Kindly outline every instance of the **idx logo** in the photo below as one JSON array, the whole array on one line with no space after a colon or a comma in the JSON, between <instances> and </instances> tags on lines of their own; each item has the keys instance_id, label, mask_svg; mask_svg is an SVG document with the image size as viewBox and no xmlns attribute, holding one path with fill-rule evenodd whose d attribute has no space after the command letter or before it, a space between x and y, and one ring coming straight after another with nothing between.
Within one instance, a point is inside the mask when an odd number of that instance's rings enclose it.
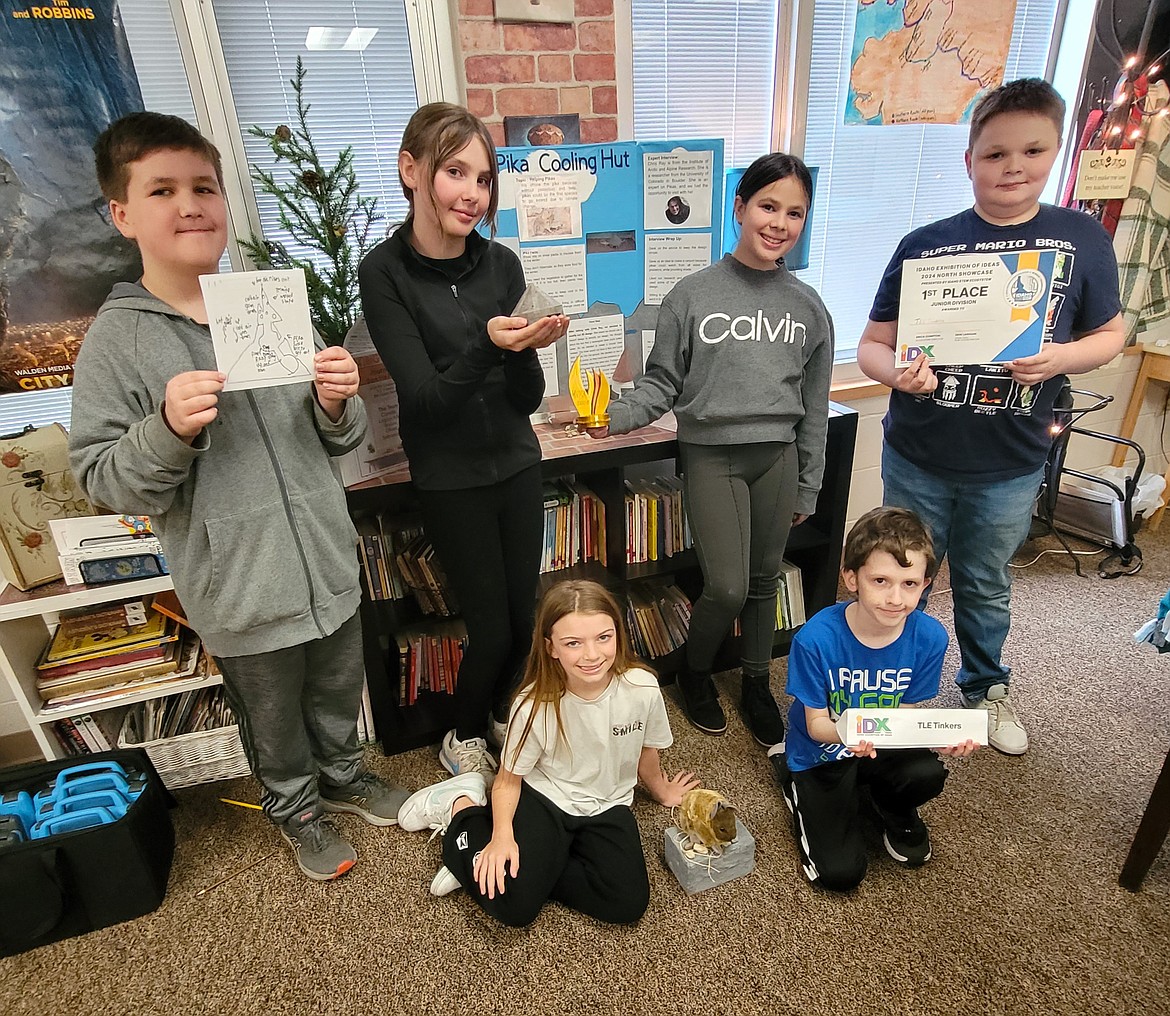
<instances>
[{"instance_id":1,"label":"idx logo","mask_svg":"<svg viewBox=\"0 0 1170 1016\"><path fill-rule=\"evenodd\" d=\"M858 716L856 726L856 733L861 734L892 733L888 725L888 717L882 718L870 718Z\"/></svg>"}]
</instances>

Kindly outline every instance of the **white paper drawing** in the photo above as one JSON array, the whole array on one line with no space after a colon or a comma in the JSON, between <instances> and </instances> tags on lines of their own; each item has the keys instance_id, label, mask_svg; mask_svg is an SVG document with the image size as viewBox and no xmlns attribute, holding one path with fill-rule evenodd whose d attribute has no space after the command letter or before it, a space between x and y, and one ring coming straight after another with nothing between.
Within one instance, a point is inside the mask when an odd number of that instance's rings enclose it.
<instances>
[{"instance_id":1,"label":"white paper drawing","mask_svg":"<svg viewBox=\"0 0 1170 1016\"><path fill-rule=\"evenodd\" d=\"M218 369L227 376L224 390L240 390L310 381L313 377L314 342L304 274L298 269L283 271L241 272L200 277Z\"/></svg>"}]
</instances>

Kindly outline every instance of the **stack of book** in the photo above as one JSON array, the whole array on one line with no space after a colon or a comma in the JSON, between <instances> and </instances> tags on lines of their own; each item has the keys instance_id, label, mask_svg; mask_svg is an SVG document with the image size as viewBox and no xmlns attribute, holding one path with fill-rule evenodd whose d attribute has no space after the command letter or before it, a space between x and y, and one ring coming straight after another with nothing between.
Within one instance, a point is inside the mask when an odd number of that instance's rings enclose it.
<instances>
[{"instance_id":1,"label":"stack of book","mask_svg":"<svg viewBox=\"0 0 1170 1016\"><path fill-rule=\"evenodd\" d=\"M423 615L450 617L458 613L458 606L448 586L445 575L429 540L421 534L408 542L396 556L397 567L406 585Z\"/></svg>"},{"instance_id":2,"label":"stack of book","mask_svg":"<svg viewBox=\"0 0 1170 1016\"><path fill-rule=\"evenodd\" d=\"M193 676L199 663L200 645L198 638L174 619L147 607L145 601L137 600L121 604L103 605L62 616L37 665L36 688L47 707L81 706L108 701L149 686Z\"/></svg>"},{"instance_id":3,"label":"stack of book","mask_svg":"<svg viewBox=\"0 0 1170 1016\"><path fill-rule=\"evenodd\" d=\"M672 556L690 547L693 543L683 504L681 480L676 476L661 476L653 480L626 481L625 505L627 542L626 561L630 564L661 560Z\"/></svg>"},{"instance_id":4,"label":"stack of book","mask_svg":"<svg viewBox=\"0 0 1170 1016\"><path fill-rule=\"evenodd\" d=\"M627 608L627 622L635 653L647 659L665 656L685 643L691 614L691 603L676 585L645 582L630 587Z\"/></svg>"},{"instance_id":5,"label":"stack of book","mask_svg":"<svg viewBox=\"0 0 1170 1016\"><path fill-rule=\"evenodd\" d=\"M544 540L541 567L541 572L550 572L584 562L596 561L606 565L605 505L597 495L573 478L544 483Z\"/></svg>"},{"instance_id":6,"label":"stack of book","mask_svg":"<svg viewBox=\"0 0 1170 1016\"><path fill-rule=\"evenodd\" d=\"M800 568L788 560L784 560L781 565L780 582L777 593L777 626L781 629L794 629L805 623L807 619L802 580Z\"/></svg>"},{"instance_id":7,"label":"stack of book","mask_svg":"<svg viewBox=\"0 0 1170 1016\"><path fill-rule=\"evenodd\" d=\"M409 596L411 591L398 564L398 556L402 550L423 534L420 520L409 518L393 518L384 513L374 516L359 517L356 522L360 538L360 558L367 592L370 598L376 600L400 600Z\"/></svg>"},{"instance_id":8,"label":"stack of book","mask_svg":"<svg viewBox=\"0 0 1170 1016\"><path fill-rule=\"evenodd\" d=\"M467 635L459 622L428 625L427 630L405 630L396 634L400 665L399 706L414 705L421 691L454 694L459 666L467 644Z\"/></svg>"},{"instance_id":9,"label":"stack of book","mask_svg":"<svg viewBox=\"0 0 1170 1016\"><path fill-rule=\"evenodd\" d=\"M144 743L234 725L236 721L225 699L222 686L214 686L135 703L131 706L125 724L127 740L133 743Z\"/></svg>"},{"instance_id":10,"label":"stack of book","mask_svg":"<svg viewBox=\"0 0 1170 1016\"><path fill-rule=\"evenodd\" d=\"M117 734L103 723L99 723L95 716L87 713L79 716L64 718L53 723L51 729L67 755L72 756L88 754L110 750L116 745Z\"/></svg>"}]
</instances>

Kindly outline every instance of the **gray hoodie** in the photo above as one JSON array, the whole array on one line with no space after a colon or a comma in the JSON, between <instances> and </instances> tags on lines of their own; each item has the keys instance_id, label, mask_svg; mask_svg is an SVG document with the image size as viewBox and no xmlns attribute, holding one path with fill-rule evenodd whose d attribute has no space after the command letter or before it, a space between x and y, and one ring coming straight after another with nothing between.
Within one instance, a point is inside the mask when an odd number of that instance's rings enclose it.
<instances>
[{"instance_id":1,"label":"gray hoodie","mask_svg":"<svg viewBox=\"0 0 1170 1016\"><path fill-rule=\"evenodd\" d=\"M796 441L799 469L797 513L813 513L823 474L830 383L833 361L833 324L818 294L781 265L775 270L756 271L727 254L722 260L679 281L663 301L659 311L653 349L646 370L633 389L610 406L610 432L619 434L643 427L673 408L678 422L678 440L692 444L721 445Z\"/></svg>"},{"instance_id":2,"label":"gray hoodie","mask_svg":"<svg viewBox=\"0 0 1170 1016\"><path fill-rule=\"evenodd\" d=\"M339 422L330 421L315 400L311 383L220 393L217 418L188 446L168 428L161 411L168 380L185 371L217 369L209 329L174 310L137 284L116 284L83 342L75 370L70 451L72 471L92 502L120 513L149 514L168 560L177 593L191 622L210 652L219 656L252 655L286 648L329 635L354 614L360 599L354 529L342 490L329 459L354 447L366 432L365 410L360 398L350 399Z\"/></svg>"}]
</instances>

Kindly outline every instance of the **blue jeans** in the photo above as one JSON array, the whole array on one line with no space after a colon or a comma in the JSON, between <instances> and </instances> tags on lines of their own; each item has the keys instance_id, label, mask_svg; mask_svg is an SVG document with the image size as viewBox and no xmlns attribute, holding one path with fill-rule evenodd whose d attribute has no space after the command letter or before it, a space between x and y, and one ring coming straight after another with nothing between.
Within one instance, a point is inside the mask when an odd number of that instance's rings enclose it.
<instances>
[{"instance_id":1,"label":"blue jeans","mask_svg":"<svg viewBox=\"0 0 1170 1016\"><path fill-rule=\"evenodd\" d=\"M1028 535L1035 498L1042 479L1043 467L1025 476L1003 481L951 480L921 469L884 444L881 461L885 504L914 510L931 529L937 561L949 557L956 634L962 661L955 681L969 701L981 700L992 685L1009 683L1011 670L1001 663L1002 647L1009 631L1011 578L1008 563ZM925 590L920 606L927 603Z\"/></svg>"}]
</instances>

